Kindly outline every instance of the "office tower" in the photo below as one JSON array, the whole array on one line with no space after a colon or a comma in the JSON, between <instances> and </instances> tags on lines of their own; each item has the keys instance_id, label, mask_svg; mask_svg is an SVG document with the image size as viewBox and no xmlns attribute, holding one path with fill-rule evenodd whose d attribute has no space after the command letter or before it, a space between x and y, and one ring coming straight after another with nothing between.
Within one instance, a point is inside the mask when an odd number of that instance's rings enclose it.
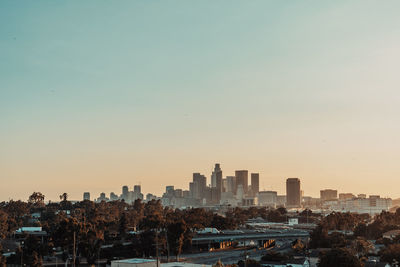
<instances>
[{"instance_id":1,"label":"office tower","mask_svg":"<svg viewBox=\"0 0 400 267\"><path fill-rule=\"evenodd\" d=\"M210 200L211 199L210 203L214 205L219 204L221 199L221 193L217 187L213 187L215 188L210 188L211 196Z\"/></svg>"},{"instance_id":2,"label":"office tower","mask_svg":"<svg viewBox=\"0 0 400 267\"><path fill-rule=\"evenodd\" d=\"M156 200L158 198L156 196L150 193L149 192L146 196L146 201Z\"/></svg>"},{"instance_id":3,"label":"office tower","mask_svg":"<svg viewBox=\"0 0 400 267\"><path fill-rule=\"evenodd\" d=\"M171 196L173 196L174 192L174 186L166 186L166 192L165 190L166 195Z\"/></svg>"},{"instance_id":4,"label":"office tower","mask_svg":"<svg viewBox=\"0 0 400 267\"><path fill-rule=\"evenodd\" d=\"M205 200L205 204L210 205L215 204L212 201L212 190L213 188L211 187L206 187L203 193L203 204ZM216 188L213 189L217 190L216 189Z\"/></svg>"},{"instance_id":5,"label":"office tower","mask_svg":"<svg viewBox=\"0 0 400 267\"><path fill-rule=\"evenodd\" d=\"M178 198L182 198L183 196L183 190L181 189L175 189L173 192L174 197Z\"/></svg>"},{"instance_id":6,"label":"office tower","mask_svg":"<svg viewBox=\"0 0 400 267\"><path fill-rule=\"evenodd\" d=\"M217 188L222 191L222 171L220 167L220 164L216 163L215 166L213 173L212 171L211 182L211 187L216 188Z\"/></svg>"},{"instance_id":7,"label":"office tower","mask_svg":"<svg viewBox=\"0 0 400 267\"><path fill-rule=\"evenodd\" d=\"M300 183L300 179L296 178L288 178L286 181L286 198L287 198L286 203L287 207L294 207L292 208L300 207L301 201Z\"/></svg>"},{"instance_id":8,"label":"office tower","mask_svg":"<svg viewBox=\"0 0 400 267\"><path fill-rule=\"evenodd\" d=\"M189 183L189 187L190 197L192 198L196 198L197 184L193 183L195 182L191 182Z\"/></svg>"},{"instance_id":9,"label":"office tower","mask_svg":"<svg viewBox=\"0 0 400 267\"><path fill-rule=\"evenodd\" d=\"M236 177L234 176L228 176L226 177L227 183L226 193L227 192L231 192L235 194L236 196Z\"/></svg>"},{"instance_id":10,"label":"office tower","mask_svg":"<svg viewBox=\"0 0 400 267\"><path fill-rule=\"evenodd\" d=\"M204 198L204 194L206 187L206 177L203 175L199 173L193 173L193 183L197 185L194 186L194 188L196 188L194 192L194 198L198 199L202 199Z\"/></svg>"},{"instance_id":11,"label":"office tower","mask_svg":"<svg viewBox=\"0 0 400 267\"><path fill-rule=\"evenodd\" d=\"M222 182L222 171L220 167L220 164L217 163L211 176L212 186L211 186L213 190L212 191L212 202L215 203L219 203L221 197L222 187L223 189Z\"/></svg>"},{"instance_id":12,"label":"office tower","mask_svg":"<svg viewBox=\"0 0 400 267\"><path fill-rule=\"evenodd\" d=\"M355 198L355 195L351 193L340 193L339 196L339 200L349 200Z\"/></svg>"},{"instance_id":13,"label":"office tower","mask_svg":"<svg viewBox=\"0 0 400 267\"><path fill-rule=\"evenodd\" d=\"M225 178L223 179L222 180L222 192L226 192L227 190L227 179Z\"/></svg>"},{"instance_id":14,"label":"office tower","mask_svg":"<svg viewBox=\"0 0 400 267\"><path fill-rule=\"evenodd\" d=\"M134 191L136 194L140 194L141 192L141 185L134 185Z\"/></svg>"},{"instance_id":15,"label":"office tower","mask_svg":"<svg viewBox=\"0 0 400 267\"><path fill-rule=\"evenodd\" d=\"M286 199L287 201L286 195L277 195L277 206L282 207L286 206Z\"/></svg>"},{"instance_id":16,"label":"office tower","mask_svg":"<svg viewBox=\"0 0 400 267\"><path fill-rule=\"evenodd\" d=\"M337 198L337 190L327 189L323 190L320 190L320 197L321 201L336 200Z\"/></svg>"},{"instance_id":17,"label":"office tower","mask_svg":"<svg viewBox=\"0 0 400 267\"><path fill-rule=\"evenodd\" d=\"M190 191L188 190L184 190L183 193L183 197L185 198L189 198L190 196Z\"/></svg>"},{"instance_id":18,"label":"office tower","mask_svg":"<svg viewBox=\"0 0 400 267\"><path fill-rule=\"evenodd\" d=\"M90 192L84 192L83 196L83 200L90 200Z\"/></svg>"},{"instance_id":19,"label":"office tower","mask_svg":"<svg viewBox=\"0 0 400 267\"><path fill-rule=\"evenodd\" d=\"M254 197L255 196L256 196L259 191L259 173L251 173L251 189Z\"/></svg>"},{"instance_id":20,"label":"office tower","mask_svg":"<svg viewBox=\"0 0 400 267\"><path fill-rule=\"evenodd\" d=\"M239 185L242 185L243 190L244 194L247 194L248 190L248 171L246 170L237 170L236 172L235 170L236 182L236 192Z\"/></svg>"},{"instance_id":21,"label":"office tower","mask_svg":"<svg viewBox=\"0 0 400 267\"><path fill-rule=\"evenodd\" d=\"M260 206L264 206L271 207L275 208L278 201L277 191L260 191L258 194L258 203Z\"/></svg>"},{"instance_id":22,"label":"office tower","mask_svg":"<svg viewBox=\"0 0 400 267\"><path fill-rule=\"evenodd\" d=\"M118 200L118 196L113 192L111 192L110 195L110 200L113 201Z\"/></svg>"},{"instance_id":23,"label":"office tower","mask_svg":"<svg viewBox=\"0 0 400 267\"><path fill-rule=\"evenodd\" d=\"M122 189L122 193L121 198L125 200L128 198L129 192L128 186L123 186Z\"/></svg>"},{"instance_id":24,"label":"office tower","mask_svg":"<svg viewBox=\"0 0 400 267\"><path fill-rule=\"evenodd\" d=\"M144 196L143 195L141 192L141 185L134 185L134 189L133 192L129 192L129 202L133 202L137 199L139 199L143 200Z\"/></svg>"},{"instance_id":25,"label":"office tower","mask_svg":"<svg viewBox=\"0 0 400 267\"><path fill-rule=\"evenodd\" d=\"M243 200L244 196L244 191L243 186L244 185L241 184L237 185L237 189L236 198L241 202Z\"/></svg>"},{"instance_id":26,"label":"office tower","mask_svg":"<svg viewBox=\"0 0 400 267\"><path fill-rule=\"evenodd\" d=\"M106 201L108 201L107 197L106 199L106 194L103 192L102 192L97 200L97 202Z\"/></svg>"}]
</instances>

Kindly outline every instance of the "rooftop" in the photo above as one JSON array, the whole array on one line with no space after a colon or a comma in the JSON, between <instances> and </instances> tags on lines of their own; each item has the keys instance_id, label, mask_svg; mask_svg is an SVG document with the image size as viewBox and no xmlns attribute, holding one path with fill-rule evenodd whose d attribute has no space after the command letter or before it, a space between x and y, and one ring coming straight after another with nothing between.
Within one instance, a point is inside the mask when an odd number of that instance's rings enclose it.
<instances>
[{"instance_id":1,"label":"rooftop","mask_svg":"<svg viewBox=\"0 0 400 267\"><path fill-rule=\"evenodd\" d=\"M113 262L124 263L131 263L136 264L141 263L154 262L157 260L153 259L149 259L137 258L133 258L131 259L117 260Z\"/></svg>"}]
</instances>

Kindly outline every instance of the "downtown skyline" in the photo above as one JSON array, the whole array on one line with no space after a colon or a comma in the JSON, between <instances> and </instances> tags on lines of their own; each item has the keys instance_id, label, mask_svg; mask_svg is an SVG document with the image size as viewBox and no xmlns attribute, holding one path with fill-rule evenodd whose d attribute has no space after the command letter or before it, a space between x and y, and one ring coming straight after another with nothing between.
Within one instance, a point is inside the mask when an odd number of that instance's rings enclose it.
<instances>
[{"instance_id":1,"label":"downtown skyline","mask_svg":"<svg viewBox=\"0 0 400 267\"><path fill-rule=\"evenodd\" d=\"M145 187L150 183L143 183L142 181L146 179L127 180L126 184L120 184L107 188L105 187L99 187L95 185L91 188L86 188L76 193L71 193L66 191L60 192L56 191L52 192L46 192L40 189L38 184L35 191L43 193L46 197L46 202L48 201L57 202L61 193L67 193L70 200L78 201L82 199L82 194L89 192L91 200L95 200L100 194L105 193L106 198L110 196L110 193L114 193L118 196L120 196L122 187L127 187L128 190L132 191L137 186L141 186L141 192L145 199L147 194L152 194L158 197L162 197L165 192L165 188L171 186L178 189L190 191L189 185L192 180L192 175L198 174L206 178L206 186L210 188L213 187L212 182L213 168L208 172L192 172L187 180L185 178L182 184L165 183L158 186L158 190L152 191ZM307 187L310 187L303 181L308 181L298 176L289 176L282 178L276 178L278 183L274 182L267 186L263 174L253 170L245 169L237 169L232 172L226 172L224 166L219 163L216 163L222 167L222 177L224 181L229 177L235 177L235 173L243 170L247 172L248 178L247 183L249 187L251 184L251 174L259 174L259 191L276 191L280 195L286 195L286 179L300 179L301 183L300 189L304 197L320 198L320 190L334 190L340 193L351 193L356 196L360 194L371 195L379 195L382 197L389 197L393 199L399 198L399 195L390 196L380 192L371 190L372 191L351 190L334 183L330 187L317 184L318 189L313 192L307 191ZM17 200L25 201L30 193L26 196L22 196L21 198L11 197L7 199L0 199L0 201ZM274 184L278 184L278 186L273 186ZM99 190L101 188L104 190Z\"/></svg>"},{"instance_id":2,"label":"downtown skyline","mask_svg":"<svg viewBox=\"0 0 400 267\"><path fill-rule=\"evenodd\" d=\"M260 189L285 192L284 180L289 177L300 177L305 195L318 196L321 188L334 188L342 192L373 194L395 198L399 197L400 157L400 95L399 90L400 34L399 1L385 1L384 5L371 1L300 2L258 1L156 3L123 1L116 3L94 1L76 2L23 2L6 0L0 3L0 200L25 199L34 191L41 191L48 199L57 200L60 193L67 192L72 199L79 199L85 190L97 196L100 192L119 191L121 185L141 184L144 191L160 195L167 184L186 189L193 172L203 173L209 180L214 162L220 162L225 175L233 175L236 169L248 169L260 173Z\"/></svg>"}]
</instances>

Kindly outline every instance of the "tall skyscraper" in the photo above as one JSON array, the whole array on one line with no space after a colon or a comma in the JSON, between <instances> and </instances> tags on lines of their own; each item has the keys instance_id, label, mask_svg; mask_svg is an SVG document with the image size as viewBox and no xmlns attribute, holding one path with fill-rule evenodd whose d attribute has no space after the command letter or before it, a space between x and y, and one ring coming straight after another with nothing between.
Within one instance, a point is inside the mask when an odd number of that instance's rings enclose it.
<instances>
[{"instance_id":1,"label":"tall skyscraper","mask_svg":"<svg viewBox=\"0 0 400 267\"><path fill-rule=\"evenodd\" d=\"M174 193L174 189L175 191L174 186L166 186L166 194L169 195L173 195Z\"/></svg>"},{"instance_id":2,"label":"tall skyscraper","mask_svg":"<svg viewBox=\"0 0 400 267\"><path fill-rule=\"evenodd\" d=\"M119 199L117 195L113 192L111 192L110 195L110 200L113 201L118 200Z\"/></svg>"},{"instance_id":3,"label":"tall skyscraper","mask_svg":"<svg viewBox=\"0 0 400 267\"><path fill-rule=\"evenodd\" d=\"M221 199L221 195L223 187L222 184L222 172L221 167L218 162L217 164L216 162L214 169L214 170L211 175L211 202L215 204L219 204L219 202Z\"/></svg>"},{"instance_id":4,"label":"tall skyscraper","mask_svg":"<svg viewBox=\"0 0 400 267\"><path fill-rule=\"evenodd\" d=\"M237 170L236 172L235 170L236 182L235 190L237 191L237 187L240 185L242 185L244 194L247 194L248 190L248 170ZM234 192L235 194L238 192Z\"/></svg>"},{"instance_id":5,"label":"tall skyscraper","mask_svg":"<svg viewBox=\"0 0 400 267\"><path fill-rule=\"evenodd\" d=\"M222 182L222 171L220 167L220 164L217 163L211 176L212 186L213 190L214 188L216 189L211 192L214 192L212 197L214 201L219 203L220 198L223 187Z\"/></svg>"},{"instance_id":6,"label":"tall skyscraper","mask_svg":"<svg viewBox=\"0 0 400 267\"><path fill-rule=\"evenodd\" d=\"M197 199L202 199L204 198L204 194L206 187L206 180L207 180L205 176L199 173L193 173L193 181L195 190L194 191L193 197Z\"/></svg>"},{"instance_id":7,"label":"tall skyscraper","mask_svg":"<svg viewBox=\"0 0 400 267\"><path fill-rule=\"evenodd\" d=\"M233 192L231 193L236 194L236 177L234 176L228 176L226 177L227 183L226 193L227 192Z\"/></svg>"},{"instance_id":8,"label":"tall skyscraper","mask_svg":"<svg viewBox=\"0 0 400 267\"><path fill-rule=\"evenodd\" d=\"M222 171L218 162L217 164L215 164L214 170L211 177L211 187L215 187L223 189L222 188Z\"/></svg>"},{"instance_id":9,"label":"tall skyscraper","mask_svg":"<svg viewBox=\"0 0 400 267\"><path fill-rule=\"evenodd\" d=\"M134 192L140 194L141 192L141 185L134 185Z\"/></svg>"},{"instance_id":10,"label":"tall skyscraper","mask_svg":"<svg viewBox=\"0 0 400 267\"><path fill-rule=\"evenodd\" d=\"M134 185L134 189L133 192L130 192L130 201L133 202L137 199L139 199L143 200L144 197L142 193L141 192L141 185Z\"/></svg>"},{"instance_id":11,"label":"tall skyscraper","mask_svg":"<svg viewBox=\"0 0 400 267\"><path fill-rule=\"evenodd\" d=\"M126 185L122 187L122 193L121 197L123 200L127 200L129 195L129 190L128 185L127 187Z\"/></svg>"},{"instance_id":12,"label":"tall skyscraper","mask_svg":"<svg viewBox=\"0 0 400 267\"><path fill-rule=\"evenodd\" d=\"M287 207L291 208L300 207L301 203L300 181L300 179L296 178L288 178L286 181L286 203Z\"/></svg>"},{"instance_id":13,"label":"tall skyscraper","mask_svg":"<svg viewBox=\"0 0 400 267\"><path fill-rule=\"evenodd\" d=\"M259 191L259 173L251 173L251 189L254 196L256 196Z\"/></svg>"},{"instance_id":14,"label":"tall skyscraper","mask_svg":"<svg viewBox=\"0 0 400 267\"><path fill-rule=\"evenodd\" d=\"M83 200L90 200L90 192L84 192L83 196Z\"/></svg>"}]
</instances>

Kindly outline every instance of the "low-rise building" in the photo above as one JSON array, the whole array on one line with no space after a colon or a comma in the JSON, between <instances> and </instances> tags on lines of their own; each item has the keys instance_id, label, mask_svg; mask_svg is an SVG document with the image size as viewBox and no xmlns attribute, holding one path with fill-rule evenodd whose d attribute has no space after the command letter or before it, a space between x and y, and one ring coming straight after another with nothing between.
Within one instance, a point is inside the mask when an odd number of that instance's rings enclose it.
<instances>
[{"instance_id":1,"label":"low-rise building","mask_svg":"<svg viewBox=\"0 0 400 267\"><path fill-rule=\"evenodd\" d=\"M394 238L400 235L400 230L392 230L387 232L386 232L382 234L382 237L385 238L392 240Z\"/></svg>"}]
</instances>

